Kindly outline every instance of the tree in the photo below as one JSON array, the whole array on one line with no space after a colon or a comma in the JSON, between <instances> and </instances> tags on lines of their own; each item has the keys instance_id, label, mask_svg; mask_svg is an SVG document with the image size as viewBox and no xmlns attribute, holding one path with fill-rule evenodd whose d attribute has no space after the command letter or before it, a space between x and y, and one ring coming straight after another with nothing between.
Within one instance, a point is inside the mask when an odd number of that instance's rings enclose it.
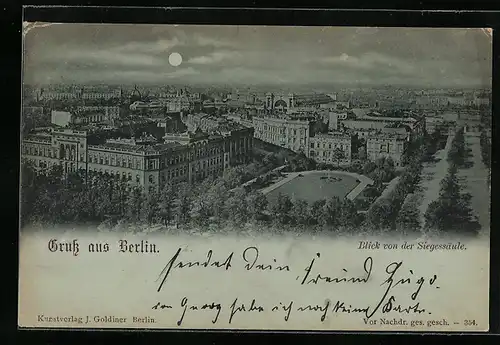
<instances>
[{"instance_id":1,"label":"tree","mask_svg":"<svg viewBox=\"0 0 500 345\"><path fill-rule=\"evenodd\" d=\"M394 171L395 167L394 161L392 157L388 156L389 157L386 157L383 163L383 166L384 170L389 171Z\"/></svg>"},{"instance_id":2,"label":"tree","mask_svg":"<svg viewBox=\"0 0 500 345\"><path fill-rule=\"evenodd\" d=\"M189 221L189 213L191 205L191 200L193 196L192 194L192 190L189 184L185 182L178 184L177 189L176 197L177 201L177 206L174 213L178 223L185 223Z\"/></svg>"},{"instance_id":3,"label":"tree","mask_svg":"<svg viewBox=\"0 0 500 345\"><path fill-rule=\"evenodd\" d=\"M378 169L382 169L383 168L386 161L386 158L384 157L380 157L375 160L375 164Z\"/></svg>"},{"instance_id":4,"label":"tree","mask_svg":"<svg viewBox=\"0 0 500 345\"><path fill-rule=\"evenodd\" d=\"M480 143L482 159L483 163L485 164L487 168L490 168L491 164L491 143L484 129L481 131L480 138Z\"/></svg>"},{"instance_id":5,"label":"tree","mask_svg":"<svg viewBox=\"0 0 500 345\"><path fill-rule=\"evenodd\" d=\"M316 168L316 162L313 160L305 156L305 154L301 152L291 158L289 164L292 171L296 171L313 170Z\"/></svg>"},{"instance_id":6,"label":"tree","mask_svg":"<svg viewBox=\"0 0 500 345\"><path fill-rule=\"evenodd\" d=\"M393 228L394 220L393 210L393 206L390 200L386 199L381 199L372 205L368 211L366 220L368 226L374 230L389 230Z\"/></svg>"},{"instance_id":7,"label":"tree","mask_svg":"<svg viewBox=\"0 0 500 345\"><path fill-rule=\"evenodd\" d=\"M218 219L222 219L224 215L225 205L225 200L227 199L228 189L226 185L223 180L219 179L215 180L213 184L208 191L208 198L211 205L212 211L212 215Z\"/></svg>"},{"instance_id":8,"label":"tree","mask_svg":"<svg viewBox=\"0 0 500 345\"><path fill-rule=\"evenodd\" d=\"M363 173L364 175L368 175L376 169L377 167L374 162L370 161L367 161L363 167Z\"/></svg>"},{"instance_id":9,"label":"tree","mask_svg":"<svg viewBox=\"0 0 500 345\"><path fill-rule=\"evenodd\" d=\"M141 214L141 210L143 206L144 196L142 191L140 187L135 186L131 190L127 198L126 207L126 217L127 221L132 222L136 222L140 220Z\"/></svg>"},{"instance_id":10,"label":"tree","mask_svg":"<svg viewBox=\"0 0 500 345\"><path fill-rule=\"evenodd\" d=\"M291 213L293 218L293 222L298 225L305 225L309 224L310 220L310 214L309 205L307 201L301 199L297 199L293 201L293 205Z\"/></svg>"},{"instance_id":11,"label":"tree","mask_svg":"<svg viewBox=\"0 0 500 345\"><path fill-rule=\"evenodd\" d=\"M359 159L363 161L367 159L366 147L362 146L358 148L358 159Z\"/></svg>"},{"instance_id":12,"label":"tree","mask_svg":"<svg viewBox=\"0 0 500 345\"><path fill-rule=\"evenodd\" d=\"M225 183L227 188L230 189L234 188L242 183L242 181L241 174L238 168L233 167L225 170L222 179L223 177L224 183Z\"/></svg>"},{"instance_id":13,"label":"tree","mask_svg":"<svg viewBox=\"0 0 500 345\"><path fill-rule=\"evenodd\" d=\"M439 198L431 203L425 213L425 228L430 229L448 232L456 232L464 234L476 234L480 227L479 223L473 216L470 204L470 194L461 194L460 188L456 174L456 166L451 165L447 176L442 180Z\"/></svg>"},{"instance_id":14,"label":"tree","mask_svg":"<svg viewBox=\"0 0 500 345\"><path fill-rule=\"evenodd\" d=\"M188 213L189 213L190 219L199 225L208 224L209 219L212 215L212 211L211 196L207 193L202 193L197 195L192 198Z\"/></svg>"},{"instance_id":15,"label":"tree","mask_svg":"<svg viewBox=\"0 0 500 345\"><path fill-rule=\"evenodd\" d=\"M149 193L143 196L140 215L140 219L150 225L155 221L159 219L159 208L158 195L156 191L152 190Z\"/></svg>"},{"instance_id":16,"label":"tree","mask_svg":"<svg viewBox=\"0 0 500 345\"><path fill-rule=\"evenodd\" d=\"M225 208L227 216L233 223L238 224L242 224L246 222L248 218L249 212L248 214L247 200L246 198L247 194L244 188L237 188L231 192L231 195L226 200L225 204Z\"/></svg>"},{"instance_id":17,"label":"tree","mask_svg":"<svg viewBox=\"0 0 500 345\"><path fill-rule=\"evenodd\" d=\"M278 166L278 158L274 153L270 152L266 154L266 155L263 159L263 163L265 166L272 167Z\"/></svg>"},{"instance_id":18,"label":"tree","mask_svg":"<svg viewBox=\"0 0 500 345\"><path fill-rule=\"evenodd\" d=\"M326 200L324 199L320 199L322 200L316 200L312 203L311 208L311 222L316 224L320 224L321 225L326 224L325 214L323 210L326 204Z\"/></svg>"},{"instance_id":19,"label":"tree","mask_svg":"<svg viewBox=\"0 0 500 345\"><path fill-rule=\"evenodd\" d=\"M328 225L334 227L334 228L338 226L338 218L340 214L341 210L341 203L340 199L336 196L335 196L328 199L323 208L324 216L324 221L325 221L324 225Z\"/></svg>"},{"instance_id":20,"label":"tree","mask_svg":"<svg viewBox=\"0 0 500 345\"><path fill-rule=\"evenodd\" d=\"M356 207L353 201L349 199L343 199L341 202L340 213L338 216L338 222L341 227L346 228L350 228L356 225L357 211Z\"/></svg>"},{"instance_id":21,"label":"tree","mask_svg":"<svg viewBox=\"0 0 500 345\"><path fill-rule=\"evenodd\" d=\"M366 188L364 191L364 195L368 198L375 198L379 196L380 194L380 193L375 187L371 186L367 187Z\"/></svg>"},{"instance_id":22,"label":"tree","mask_svg":"<svg viewBox=\"0 0 500 345\"><path fill-rule=\"evenodd\" d=\"M335 148L333 155L333 159L339 164L341 160L343 160L345 157L346 156L344 151L339 148L337 148L336 150Z\"/></svg>"},{"instance_id":23,"label":"tree","mask_svg":"<svg viewBox=\"0 0 500 345\"><path fill-rule=\"evenodd\" d=\"M288 224L290 221L290 211L292 210L293 204L288 196L281 193L279 193L277 197L269 204L269 210L272 217L276 224Z\"/></svg>"},{"instance_id":24,"label":"tree","mask_svg":"<svg viewBox=\"0 0 500 345\"><path fill-rule=\"evenodd\" d=\"M268 203L266 196L262 193L258 191L253 190L247 194L246 199L247 199L248 215L255 220L259 220L264 210L266 210Z\"/></svg>"},{"instance_id":25,"label":"tree","mask_svg":"<svg viewBox=\"0 0 500 345\"><path fill-rule=\"evenodd\" d=\"M445 199L453 200L454 202L460 200L460 186L456 175L457 169L453 165L449 167L448 175L440 182L440 198Z\"/></svg>"},{"instance_id":26,"label":"tree","mask_svg":"<svg viewBox=\"0 0 500 345\"><path fill-rule=\"evenodd\" d=\"M96 212L96 216L100 219L103 219L107 214L111 213L113 205L112 201L112 187L109 181L101 175L95 182L93 189L93 201L96 206L94 210ZM131 200L136 200L137 204L132 207L137 207L133 211L136 217L133 221L137 221L139 219L140 215L141 204L143 200L142 187L135 187L132 193ZM130 216L132 211L133 210L129 209Z\"/></svg>"},{"instance_id":27,"label":"tree","mask_svg":"<svg viewBox=\"0 0 500 345\"><path fill-rule=\"evenodd\" d=\"M418 207L418 198L415 194L410 194L406 199L398 214L396 221L396 229L402 233L405 234L412 232L416 232L420 231L421 227L420 216L420 211Z\"/></svg>"},{"instance_id":28,"label":"tree","mask_svg":"<svg viewBox=\"0 0 500 345\"><path fill-rule=\"evenodd\" d=\"M173 187L171 183L164 184L165 185L160 193L158 200L158 212L159 216L167 227L172 218L173 209L175 204L175 195Z\"/></svg>"},{"instance_id":29,"label":"tree","mask_svg":"<svg viewBox=\"0 0 500 345\"><path fill-rule=\"evenodd\" d=\"M456 133L451 145L450 149L448 153L448 161L452 164L454 164L461 168L465 164L466 156L465 138L464 137L463 128L460 128Z\"/></svg>"},{"instance_id":30,"label":"tree","mask_svg":"<svg viewBox=\"0 0 500 345\"><path fill-rule=\"evenodd\" d=\"M21 184L20 193L20 199L21 227L25 226L28 223L32 216L34 208L34 204L36 200L37 196L37 176L32 165L27 162L23 162L21 166L21 173L20 180Z\"/></svg>"}]
</instances>

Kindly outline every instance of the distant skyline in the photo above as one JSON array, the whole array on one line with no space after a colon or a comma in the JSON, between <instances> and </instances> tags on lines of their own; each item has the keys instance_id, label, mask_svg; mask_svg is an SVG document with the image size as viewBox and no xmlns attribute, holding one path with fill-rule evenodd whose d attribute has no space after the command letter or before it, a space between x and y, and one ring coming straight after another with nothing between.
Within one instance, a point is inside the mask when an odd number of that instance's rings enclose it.
<instances>
[{"instance_id":1,"label":"distant skyline","mask_svg":"<svg viewBox=\"0 0 500 345\"><path fill-rule=\"evenodd\" d=\"M24 49L24 82L28 84L97 84L183 84L215 86L224 85L268 85L290 87L326 84L352 86L360 85L379 86L386 85L431 88L446 88L491 87L492 69L492 38L480 29L309 27L150 25L94 24L55 24L30 30L25 36ZM168 57L177 52L183 59L174 61Z\"/></svg>"}]
</instances>

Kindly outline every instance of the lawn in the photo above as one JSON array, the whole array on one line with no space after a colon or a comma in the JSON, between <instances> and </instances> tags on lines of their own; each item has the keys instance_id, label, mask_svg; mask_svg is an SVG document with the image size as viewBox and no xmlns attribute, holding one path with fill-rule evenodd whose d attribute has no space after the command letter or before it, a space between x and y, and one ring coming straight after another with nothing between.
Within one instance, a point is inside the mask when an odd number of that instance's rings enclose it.
<instances>
[{"instance_id":1,"label":"lawn","mask_svg":"<svg viewBox=\"0 0 500 345\"><path fill-rule=\"evenodd\" d=\"M291 198L302 199L309 202L312 202L317 200L326 199L336 196L342 199L358 185L358 183L354 177L348 176L340 173L328 172L317 172L297 176L297 177L270 192L267 195L268 200L270 201L276 198L279 193L287 195Z\"/></svg>"}]
</instances>

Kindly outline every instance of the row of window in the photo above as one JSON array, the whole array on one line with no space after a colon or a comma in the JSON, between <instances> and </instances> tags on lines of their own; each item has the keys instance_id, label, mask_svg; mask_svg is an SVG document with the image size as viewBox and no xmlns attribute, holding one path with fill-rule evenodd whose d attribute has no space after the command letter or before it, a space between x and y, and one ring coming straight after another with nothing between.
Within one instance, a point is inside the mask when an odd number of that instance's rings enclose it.
<instances>
[{"instance_id":1,"label":"row of window","mask_svg":"<svg viewBox=\"0 0 500 345\"><path fill-rule=\"evenodd\" d=\"M390 144L372 144L374 145L369 145L368 144L367 149L371 151L388 152L393 152L397 150L398 152L402 152L403 150L403 145L401 144L396 145Z\"/></svg>"},{"instance_id":2,"label":"row of window","mask_svg":"<svg viewBox=\"0 0 500 345\"><path fill-rule=\"evenodd\" d=\"M300 130L294 129L288 129L288 130L282 127L276 127L265 125L264 126L260 126L256 128L261 132L273 133L277 134L286 135L284 134L293 135L297 135L297 131L299 131L299 135L301 136L305 135L305 129L298 129Z\"/></svg>"},{"instance_id":3,"label":"row of window","mask_svg":"<svg viewBox=\"0 0 500 345\"><path fill-rule=\"evenodd\" d=\"M42 169L50 169L55 166L62 166L64 172L68 172L73 171L74 173L77 169L77 165L76 163L68 162L61 163L54 161L48 161L37 159L28 159L28 163L29 162L35 167Z\"/></svg>"},{"instance_id":4,"label":"row of window","mask_svg":"<svg viewBox=\"0 0 500 345\"><path fill-rule=\"evenodd\" d=\"M100 122L104 120L105 118L105 116L103 115L94 115L92 116L88 116L79 118L79 120L81 123L85 123Z\"/></svg>"},{"instance_id":5,"label":"row of window","mask_svg":"<svg viewBox=\"0 0 500 345\"><path fill-rule=\"evenodd\" d=\"M37 156L41 156L45 157L56 158L56 151L50 147L41 147L37 146L23 145L22 148L22 154Z\"/></svg>"},{"instance_id":6,"label":"row of window","mask_svg":"<svg viewBox=\"0 0 500 345\"><path fill-rule=\"evenodd\" d=\"M82 97L84 99L110 99L115 97L119 97L119 94L112 93L108 94L92 93L85 93L87 94L83 94Z\"/></svg>"},{"instance_id":7,"label":"row of window","mask_svg":"<svg viewBox=\"0 0 500 345\"><path fill-rule=\"evenodd\" d=\"M89 154L88 161L90 163L94 163L103 165L107 165L123 167L134 169L141 169L142 164L140 159L130 157L112 156L96 154Z\"/></svg>"},{"instance_id":8,"label":"row of window","mask_svg":"<svg viewBox=\"0 0 500 345\"><path fill-rule=\"evenodd\" d=\"M322 151L318 152L311 150L310 152L310 156L313 157L332 157L336 158L335 156L340 153L336 152L326 151ZM347 151L341 153L345 156L343 157L349 157L350 155L351 154Z\"/></svg>"},{"instance_id":9,"label":"row of window","mask_svg":"<svg viewBox=\"0 0 500 345\"><path fill-rule=\"evenodd\" d=\"M334 158L329 157L327 158L319 156L316 156L315 159L317 162L330 163L337 163L348 164L352 161L349 159L342 159L338 160Z\"/></svg>"},{"instance_id":10,"label":"row of window","mask_svg":"<svg viewBox=\"0 0 500 345\"><path fill-rule=\"evenodd\" d=\"M310 148L320 148L322 147L324 149L328 148L329 149L335 149L339 148L342 150L348 149L350 146L351 145L338 144L334 143L336 144L328 143L329 144L317 142L316 145L313 143L310 144Z\"/></svg>"},{"instance_id":11,"label":"row of window","mask_svg":"<svg viewBox=\"0 0 500 345\"><path fill-rule=\"evenodd\" d=\"M59 155L57 150L51 147L46 147L32 146L22 145L22 154L26 155L39 156L41 157L52 158L70 160L77 160L76 150L72 147L69 149L65 149L59 150ZM84 154L82 151L79 155L79 161L84 161Z\"/></svg>"}]
</instances>

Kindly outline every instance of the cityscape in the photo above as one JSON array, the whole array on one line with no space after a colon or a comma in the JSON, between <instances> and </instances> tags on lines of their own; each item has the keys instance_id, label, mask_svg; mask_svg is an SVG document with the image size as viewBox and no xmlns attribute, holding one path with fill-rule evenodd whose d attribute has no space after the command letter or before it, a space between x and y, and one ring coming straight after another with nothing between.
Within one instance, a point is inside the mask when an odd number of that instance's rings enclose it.
<instances>
[{"instance_id":1,"label":"cityscape","mask_svg":"<svg viewBox=\"0 0 500 345\"><path fill-rule=\"evenodd\" d=\"M37 31L25 39L21 158L21 228L44 226L75 226L84 224L118 231L255 232L354 234L382 233L400 236L489 235L490 220L491 100L491 40L478 29L346 28L308 28L103 25L63 24Z\"/></svg>"}]
</instances>

